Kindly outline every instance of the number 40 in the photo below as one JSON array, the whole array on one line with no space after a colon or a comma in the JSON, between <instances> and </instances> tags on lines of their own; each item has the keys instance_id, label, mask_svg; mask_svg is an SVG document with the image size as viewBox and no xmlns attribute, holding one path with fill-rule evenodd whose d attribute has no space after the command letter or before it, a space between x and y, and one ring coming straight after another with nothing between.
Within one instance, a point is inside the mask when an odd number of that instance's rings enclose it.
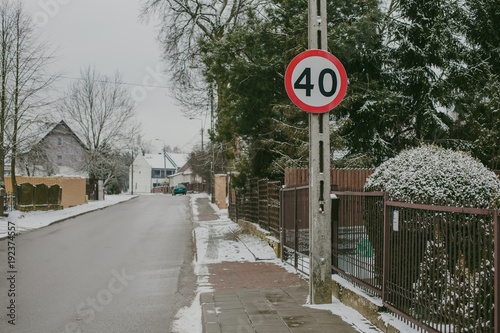
<instances>
[{"instance_id":1,"label":"number 40","mask_svg":"<svg viewBox=\"0 0 500 333\"><path fill-rule=\"evenodd\" d=\"M325 68L320 72L318 80L319 88L321 94L326 97L330 97L333 96L337 88L337 78L335 72L330 68ZM311 68L307 66L294 83L294 89L306 89L306 96L309 97L311 96L311 92L314 88L314 84L311 83ZM329 91L325 90L324 84L324 80L326 75L330 75L332 79L332 86ZM302 82L305 80L305 83Z\"/></svg>"}]
</instances>

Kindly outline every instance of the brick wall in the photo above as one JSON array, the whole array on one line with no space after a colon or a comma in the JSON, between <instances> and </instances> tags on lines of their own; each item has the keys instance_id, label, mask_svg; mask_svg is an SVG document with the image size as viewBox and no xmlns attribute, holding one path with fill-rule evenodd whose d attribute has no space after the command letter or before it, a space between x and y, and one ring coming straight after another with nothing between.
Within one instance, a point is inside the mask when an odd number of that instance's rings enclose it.
<instances>
[{"instance_id":1,"label":"brick wall","mask_svg":"<svg viewBox=\"0 0 500 333\"><path fill-rule=\"evenodd\" d=\"M35 185L43 183L49 186L55 184L61 185L62 193L61 205L65 208L86 203L86 179L77 177L25 177L17 176L16 180L18 184L24 183L26 182ZM10 177L5 177L6 192L12 192L11 180Z\"/></svg>"},{"instance_id":2,"label":"brick wall","mask_svg":"<svg viewBox=\"0 0 500 333\"><path fill-rule=\"evenodd\" d=\"M226 184L227 175L215 175L214 182L214 194L215 202L220 209L227 209L228 207L226 200L227 193L226 192Z\"/></svg>"}]
</instances>

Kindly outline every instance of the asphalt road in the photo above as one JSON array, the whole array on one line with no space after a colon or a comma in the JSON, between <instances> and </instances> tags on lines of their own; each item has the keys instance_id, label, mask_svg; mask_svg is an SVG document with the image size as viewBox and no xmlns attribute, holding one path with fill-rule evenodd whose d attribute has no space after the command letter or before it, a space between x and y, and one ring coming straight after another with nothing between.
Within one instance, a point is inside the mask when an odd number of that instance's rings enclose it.
<instances>
[{"instance_id":1,"label":"asphalt road","mask_svg":"<svg viewBox=\"0 0 500 333\"><path fill-rule=\"evenodd\" d=\"M0 332L45 333L80 332L135 332L170 332L169 327L177 310L189 304L194 294L196 282L191 266L193 250L192 237L192 224L188 197L157 195L139 197L130 201L78 217L32 232L15 237L15 274L8 274L8 240L0 241ZM15 301L15 326L9 324L10 303L11 298ZM15 288L15 297L11 297L12 289Z\"/></svg>"}]
</instances>

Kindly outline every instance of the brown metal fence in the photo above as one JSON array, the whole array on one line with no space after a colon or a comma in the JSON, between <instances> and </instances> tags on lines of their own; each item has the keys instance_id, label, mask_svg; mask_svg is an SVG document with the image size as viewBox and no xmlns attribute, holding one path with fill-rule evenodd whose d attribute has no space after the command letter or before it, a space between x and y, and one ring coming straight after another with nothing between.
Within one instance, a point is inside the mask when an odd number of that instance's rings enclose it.
<instances>
[{"instance_id":1,"label":"brown metal fence","mask_svg":"<svg viewBox=\"0 0 500 333\"><path fill-rule=\"evenodd\" d=\"M281 218L281 252L281 258L302 272L308 273L309 267L309 192L308 185L303 187L288 188L282 189L281 194L282 205Z\"/></svg>"},{"instance_id":2,"label":"brown metal fence","mask_svg":"<svg viewBox=\"0 0 500 333\"><path fill-rule=\"evenodd\" d=\"M248 181L243 192L239 193L232 189L229 192L229 205L228 209L229 217L234 221L241 219L254 223L258 223L261 228L271 232L274 236L279 237L280 195L281 182L275 181L270 181L266 179L257 179L255 178Z\"/></svg>"},{"instance_id":3,"label":"brown metal fence","mask_svg":"<svg viewBox=\"0 0 500 333\"><path fill-rule=\"evenodd\" d=\"M500 266L499 253L500 239L499 210L452 207L446 202L416 203L410 200L406 202L390 199L382 193L370 193L334 192L339 200L333 202L332 227L332 269L371 293L380 295L386 308L419 327L429 332L499 332L499 310L500 298L498 290L500 284L498 270Z\"/></svg>"},{"instance_id":4,"label":"brown metal fence","mask_svg":"<svg viewBox=\"0 0 500 333\"><path fill-rule=\"evenodd\" d=\"M381 294L382 286L381 278L383 270L382 259L382 252L383 246L384 192L334 192L338 199L332 201L332 260L333 270L355 279L355 281L373 294Z\"/></svg>"}]
</instances>

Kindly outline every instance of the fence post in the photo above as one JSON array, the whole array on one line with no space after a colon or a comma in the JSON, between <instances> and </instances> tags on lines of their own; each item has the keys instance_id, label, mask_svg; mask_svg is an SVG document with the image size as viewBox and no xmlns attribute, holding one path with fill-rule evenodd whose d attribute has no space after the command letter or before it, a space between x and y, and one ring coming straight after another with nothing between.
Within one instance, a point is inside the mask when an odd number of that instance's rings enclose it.
<instances>
[{"instance_id":1,"label":"fence post","mask_svg":"<svg viewBox=\"0 0 500 333\"><path fill-rule=\"evenodd\" d=\"M494 212L494 267L495 271L494 276L495 281L494 282L494 332L500 333L500 271L499 273L500 267L500 228L498 215L500 211L498 210Z\"/></svg>"},{"instance_id":2,"label":"fence post","mask_svg":"<svg viewBox=\"0 0 500 333\"><path fill-rule=\"evenodd\" d=\"M283 209L283 190L284 189L280 188L279 193L279 197L280 209L278 210L279 216L279 222L278 229L280 237L280 256L282 263L284 256L283 258L284 239L283 232L284 228Z\"/></svg>"},{"instance_id":3,"label":"fence post","mask_svg":"<svg viewBox=\"0 0 500 333\"><path fill-rule=\"evenodd\" d=\"M338 267L338 243L339 243L338 237L339 231L338 233L339 227L339 209L340 199L336 196L331 199L332 204L331 205L331 212L332 210L331 217L332 227L331 232L332 254L332 266ZM334 256L333 249L337 255ZM337 271L333 271L334 275Z\"/></svg>"},{"instance_id":4,"label":"fence post","mask_svg":"<svg viewBox=\"0 0 500 333\"><path fill-rule=\"evenodd\" d=\"M297 217L298 213L297 211L298 207L298 203L297 188L295 188L294 191L294 220L293 218L294 224L294 265L295 269L298 269L298 228Z\"/></svg>"},{"instance_id":5,"label":"fence post","mask_svg":"<svg viewBox=\"0 0 500 333\"><path fill-rule=\"evenodd\" d=\"M5 191L1 186L0 189L0 217L3 216L4 210L3 212L4 207L5 199L4 201L5 195Z\"/></svg>"},{"instance_id":6,"label":"fence post","mask_svg":"<svg viewBox=\"0 0 500 333\"><path fill-rule=\"evenodd\" d=\"M386 286L389 273L390 249L390 218L389 210L387 204L389 197L387 191L384 195L384 212L383 235L383 263L382 286L382 302L387 302L387 291Z\"/></svg>"}]
</instances>

